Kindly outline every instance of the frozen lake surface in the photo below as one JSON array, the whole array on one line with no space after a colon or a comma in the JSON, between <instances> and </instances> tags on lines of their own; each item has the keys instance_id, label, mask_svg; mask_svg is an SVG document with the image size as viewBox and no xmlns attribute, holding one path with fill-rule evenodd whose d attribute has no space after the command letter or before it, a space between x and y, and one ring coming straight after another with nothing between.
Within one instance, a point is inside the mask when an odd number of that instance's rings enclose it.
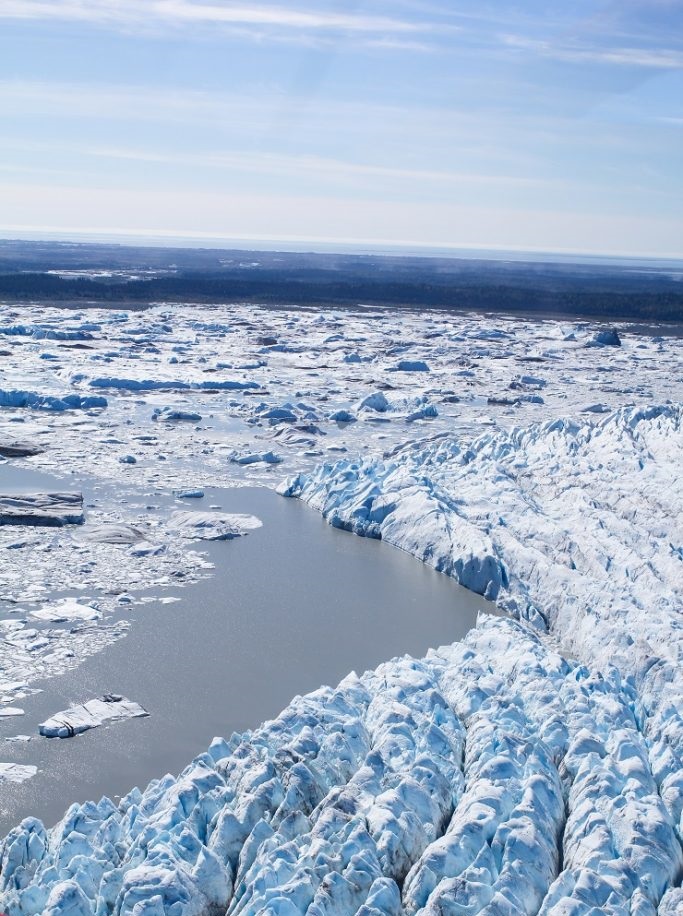
<instances>
[{"instance_id":1,"label":"frozen lake surface","mask_svg":"<svg viewBox=\"0 0 683 916\"><path fill-rule=\"evenodd\" d=\"M352 669L360 673L389 657L409 653L420 657L430 647L460 639L474 625L478 611L494 609L490 603L380 541L361 539L333 528L300 501L285 499L264 488L207 490L201 505L220 504L225 511L255 514L264 526L245 538L203 545L216 567L214 574L187 588L167 591L181 600L166 604L156 602L120 611L132 624L126 637L57 678L38 683L43 692L20 701L26 715L0 723L0 738L21 734L33 735L30 743L0 741L2 760L38 766L39 774L20 785L0 782L0 835L29 814L53 824L70 802L121 794L165 772L177 772L214 737L257 726L262 720L275 716L293 696L339 680ZM38 738L38 724L62 708L113 691L140 703L151 716L104 726L68 740ZM14 475L17 484L36 477Z\"/></svg>"}]
</instances>

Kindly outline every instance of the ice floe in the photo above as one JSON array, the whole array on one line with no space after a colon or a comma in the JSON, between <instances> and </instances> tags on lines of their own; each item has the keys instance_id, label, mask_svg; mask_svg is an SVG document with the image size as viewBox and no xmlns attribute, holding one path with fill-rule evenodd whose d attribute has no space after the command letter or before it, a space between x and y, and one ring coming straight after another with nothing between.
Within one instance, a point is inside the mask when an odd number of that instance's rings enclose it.
<instances>
[{"instance_id":1,"label":"ice floe","mask_svg":"<svg viewBox=\"0 0 683 916\"><path fill-rule=\"evenodd\" d=\"M200 512L196 511L176 511L171 516L167 526L184 538L204 540L230 540L242 536L262 526L262 522L254 516L234 513L226 513L215 511Z\"/></svg>"},{"instance_id":2,"label":"ice floe","mask_svg":"<svg viewBox=\"0 0 683 916\"><path fill-rule=\"evenodd\" d=\"M83 604L68 599L31 611L30 616L34 619L56 623L76 620L85 621L94 621L101 618L101 613L97 608L87 604Z\"/></svg>"},{"instance_id":3,"label":"ice floe","mask_svg":"<svg viewBox=\"0 0 683 916\"><path fill-rule=\"evenodd\" d=\"M138 704L116 694L111 694L70 707L64 711L54 715L39 725L39 735L50 738L68 738L100 726L107 722L148 716L148 712Z\"/></svg>"},{"instance_id":4,"label":"ice floe","mask_svg":"<svg viewBox=\"0 0 683 916\"><path fill-rule=\"evenodd\" d=\"M57 493L10 495L0 495L0 526L13 525L56 527L67 525L80 525L84 523L83 500L82 493Z\"/></svg>"},{"instance_id":5,"label":"ice floe","mask_svg":"<svg viewBox=\"0 0 683 916\"><path fill-rule=\"evenodd\" d=\"M13 763L4 763L0 762L0 783L7 782L18 784L23 782L33 777L37 773L37 768L32 765L25 765Z\"/></svg>"}]
</instances>

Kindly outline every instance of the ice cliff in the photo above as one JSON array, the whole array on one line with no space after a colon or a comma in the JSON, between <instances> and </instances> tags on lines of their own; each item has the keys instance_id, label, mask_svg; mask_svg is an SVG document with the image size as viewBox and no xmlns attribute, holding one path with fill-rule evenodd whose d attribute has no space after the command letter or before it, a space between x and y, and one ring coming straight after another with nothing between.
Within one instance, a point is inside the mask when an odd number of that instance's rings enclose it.
<instances>
[{"instance_id":1,"label":"ice cliff","mask_svg":"<svg viewBox=\"0 0 683 916\"><path fill-rule=\"evenodd\" d=\"M683 635L679 621L683 596L683 482L679 472L683 459L683 410L679 404L642 409L624 408L591 425L566 419L483 435L468 444L447 436L400 450L389 459L354 462L343 460L299 477L281 489L287 495L300 497L319 509L331 523L366 536L381 537L457 579L467 587L495 599L508 613L543 631L548 629L567 652L603 671L614 664L634 689L647 742L651 770L680 834L683 805Z\"/></svg>"}]
</instances>

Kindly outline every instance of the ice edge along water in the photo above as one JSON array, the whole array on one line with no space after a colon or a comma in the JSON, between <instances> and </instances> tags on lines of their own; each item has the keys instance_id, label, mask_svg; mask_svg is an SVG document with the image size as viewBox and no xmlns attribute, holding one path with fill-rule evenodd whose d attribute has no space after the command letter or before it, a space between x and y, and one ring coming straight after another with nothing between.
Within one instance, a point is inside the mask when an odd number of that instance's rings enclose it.
<instances>
[{"instance_id":1,"label":"ice edge along water","mask_svg":"<svg viewBox=\"0 0 683 916\"><path fill-rule=\"evenodd\" d=\"M44 913L50 916L202 916L210 914L398 914L601 913L674 914L681 910L683 769L680 609L681 599L681 406L620 410L593 425L563 420L484 435L466 445L454 437L410 445L387 460L339 461L294 479L282 491L309 501L334 524L389 541L495 600L517 620L485 617L463 642L430 653L424 660L399 659L292 702L279 718L248 734L217 741L176 779L167 776L119 803L74 805L54 831L30 818L8 836L2 848L2 902L10 916Z\"/></svg>"}]
</instances>

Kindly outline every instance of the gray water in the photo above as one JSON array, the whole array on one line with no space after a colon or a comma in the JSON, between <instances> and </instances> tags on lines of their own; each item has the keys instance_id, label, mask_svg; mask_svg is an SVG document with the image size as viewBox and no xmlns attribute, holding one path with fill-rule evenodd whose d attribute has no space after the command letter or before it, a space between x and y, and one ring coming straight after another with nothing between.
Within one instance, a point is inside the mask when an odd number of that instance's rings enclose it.
<instances>
[{"instance_id":1,"label":"gray water","mask_svg":"<svg viewBox=\"0 0 683 916\"><path fill-rule=\"evenodd\" d=\"M72 483L68 477L58 478L36 469L13 463L9 461L5 462L0 461L0 495L15 495L23 493L56 492L80 489L78 483Z\"/></svg>"},{"instance_id":2,"label":"gray water","mask_svg":"<svg viewBox=\"0 0 683 916\"><path fill-rule=\"evenodd\" d=\"M265 489L247 488L209 491L198 506L219 503L224 510L256 514L264 527L239 540L209 544L206 551L217 566L212 576L191 587L164 592L182 599L172 604L151 603L126 609L121 615L132 623L128 636L60 677L39 682L42 692L21 702L27 715L0 724L0 738L20 733L36 736L29 743L0 742L0 760L38 765L38 775L20 785L0 784L0 837L23 817L35 814L49 824L56 822L71 802L119 796L168 772L177 773L216 736L249 729L278 714L294 695L336 683L352 669L359 673L399 654L423 655L428 648L460 639L474 624L479 610L494 610L491 604L391 546L333 529L309 507ZM112 691L144 705L151 717L110 724L68 740L37 738L37 723L68 706Z\"/></svg>"}]
</instances>

